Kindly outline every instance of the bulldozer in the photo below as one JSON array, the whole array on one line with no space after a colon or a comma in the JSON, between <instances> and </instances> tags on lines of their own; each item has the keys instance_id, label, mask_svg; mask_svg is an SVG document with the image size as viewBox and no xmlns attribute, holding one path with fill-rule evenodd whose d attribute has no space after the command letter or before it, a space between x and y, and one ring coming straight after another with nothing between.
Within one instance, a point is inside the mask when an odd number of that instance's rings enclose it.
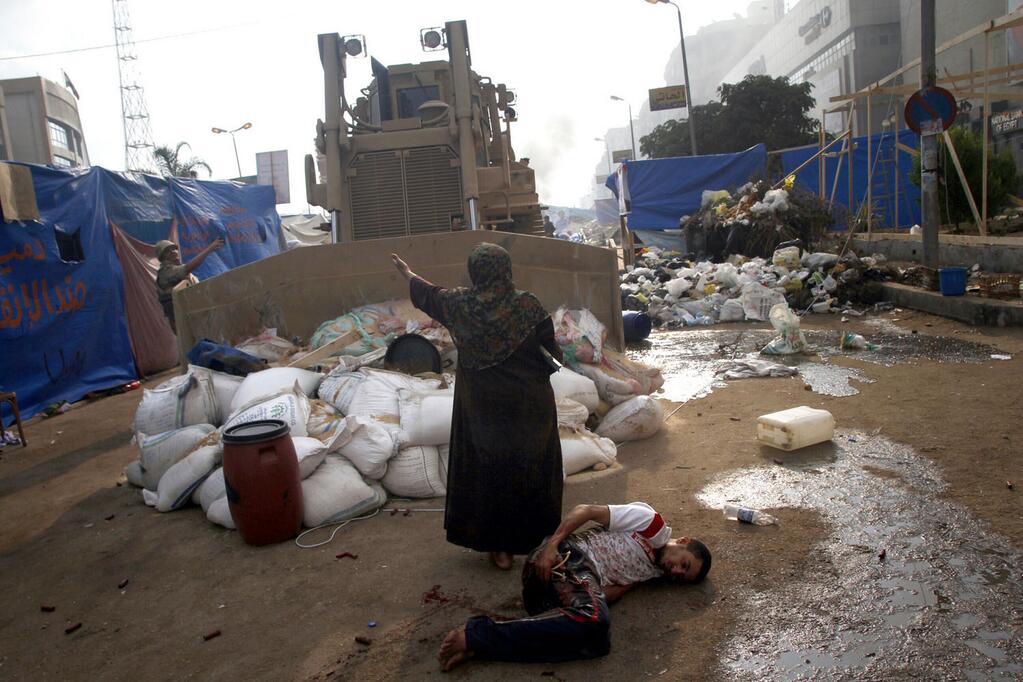
<instances>
[{"instance_id":1,"label":"bulldozer","mask_svg":"<svg viewBox=\"0 0 1023 682\"><path fill-rule=\"evenodd\" d=\"M454 21L420 32L420 43L425 51L447 52L447 59L386 66L372 58L373 79L351 105L345 93L347 60L364 54L365 40L360 36L342 38L338 33L319 34L318 45L324 76L325 116L316 123L316 157L305 156L306 201L329 211L333 243L467 230L497 230L525 234L541 234L543 221L533 170L526 159L517 159L511 145L511 124L516 121L514 91L473 71L466 22Z\"/></svg>"}]
</instances>

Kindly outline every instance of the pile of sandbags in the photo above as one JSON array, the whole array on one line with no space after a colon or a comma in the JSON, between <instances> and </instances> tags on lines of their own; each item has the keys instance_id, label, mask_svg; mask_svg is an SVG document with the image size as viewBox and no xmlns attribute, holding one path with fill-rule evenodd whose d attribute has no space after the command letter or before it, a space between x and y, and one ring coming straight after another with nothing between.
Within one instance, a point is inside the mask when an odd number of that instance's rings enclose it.
<instances>
[{"instance_id":1,"label":"pile of sandbags","mask_svg":"<svg viewBox=\"0 0 1023 682\"><path fill-rule=\"evenodd\" d=\"M304 495L304 524L310 527L364 513L382 505L387 496L375 481L386 473L386 462L396 453L393 435L377 423L362 425L355 416L350 428L347 418L326 401L314 398L325 376L316 372L293 368L269 368L242 378L225 375L200 367L189 367L188 373L145 392L135 418L136 441L140 449L140 459L128 466L125 473L130 483L142 488L144 501L162 512L180 509L191 503L201 506L211 522L234 529L226 494L227 487L222 468L223 449L222 434L229 427L265 419L279 419L289 426L299 466ZM354 463L345 459L342 449L363 466L368 482ZM151 435L142 428L161 432Z\"/></svg>"}]
</instances>

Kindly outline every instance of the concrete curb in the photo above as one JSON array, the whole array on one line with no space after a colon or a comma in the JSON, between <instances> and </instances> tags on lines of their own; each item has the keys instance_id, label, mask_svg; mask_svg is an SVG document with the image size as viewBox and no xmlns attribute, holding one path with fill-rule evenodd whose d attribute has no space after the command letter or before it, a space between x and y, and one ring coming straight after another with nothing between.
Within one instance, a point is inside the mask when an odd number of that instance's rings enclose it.
<instances>
[{"instance_id":1,"label":"concrete curb","mask_svg":"<svg viewBox=\"0 0 1023 682\"><path fill-rule=\"evenodd\" d=\"M886 299L895 305L961 321L976 326L1023 326L1023 304L1018 300L1002 300L969 296L944 296L939 292L934 292L902 284L887 283L882 285L886 295Z\"/></svg>"}]
</instances>

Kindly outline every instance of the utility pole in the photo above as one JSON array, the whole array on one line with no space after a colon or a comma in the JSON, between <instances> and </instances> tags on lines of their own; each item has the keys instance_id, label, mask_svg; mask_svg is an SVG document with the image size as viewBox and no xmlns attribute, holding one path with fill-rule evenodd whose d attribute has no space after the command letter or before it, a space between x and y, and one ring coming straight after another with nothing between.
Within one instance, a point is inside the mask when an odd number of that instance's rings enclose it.
<instances>
[{"instance_id":1,"label":"utility pole","mask_svg":"<svg viewBox=\"0 0 1023 682\"><path fill-rule=\"evenodd\" d=\"M923 134L920 140L922 192L921 202L922 212L922 263L924 267L935 269L939 267L939 229L940 223L938 193L938 173L937 134ZM921 89L934 87L936 83L935 34L935 0L921 0L921 79L920 83Z\"/></svg>"}]
</instances>

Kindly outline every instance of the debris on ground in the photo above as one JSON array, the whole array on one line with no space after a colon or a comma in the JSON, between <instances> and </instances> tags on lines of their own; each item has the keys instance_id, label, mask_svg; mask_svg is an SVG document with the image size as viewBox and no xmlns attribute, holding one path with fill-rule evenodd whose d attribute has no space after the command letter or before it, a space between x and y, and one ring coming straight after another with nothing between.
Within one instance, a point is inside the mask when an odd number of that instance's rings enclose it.
<instances>
[{"instance_id":1,"label":"debris on ground","mask_svg":"<svg viewBox=\"0 0 1023 682\"><path fill-rule=\"evenodd\" d=\"M220 629L213 629L202 635L203 641L209 641L218 637L222 634Z\"/></svg>"},{"instance_id":2,"label":"debris on ground","mask_svg":"<svg viewBox=\"0 0 1023 682\"><path fill-rule=\"evenodd\" d=\"M64 632L66 635L71 634L75 632L81 628L83 624L82 622L77 622L70 625L65 628Z\"/></svg>"}]
</instances>

